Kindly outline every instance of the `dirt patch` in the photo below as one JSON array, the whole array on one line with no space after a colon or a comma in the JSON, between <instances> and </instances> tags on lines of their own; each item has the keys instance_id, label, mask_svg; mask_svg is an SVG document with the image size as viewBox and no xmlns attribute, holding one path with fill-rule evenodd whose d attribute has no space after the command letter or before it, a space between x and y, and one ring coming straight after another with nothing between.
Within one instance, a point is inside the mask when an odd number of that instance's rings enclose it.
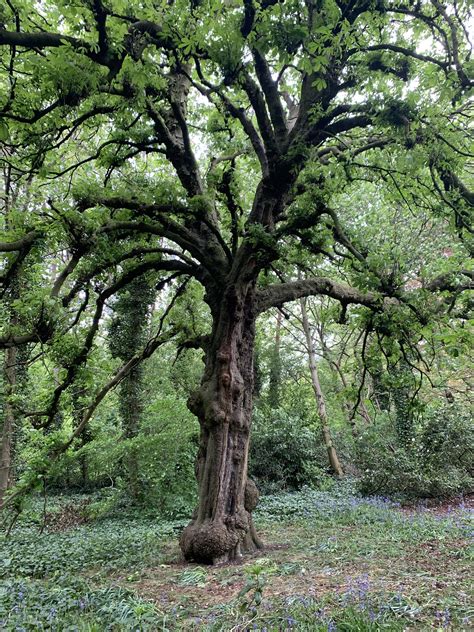
<instances>
[{"instance_id":1,"label":"dirt patch","mask_svg":"<svg viewBox=\"0 0 474 632\"><path fill-rule=\"evenodd\" d=\"M459 510L465 510L474 511L474 494L465 495L467 496L442 500L438 499L426 499L413 504L406 505L401 508L401 511L411 514L414 513L425 512L441 516L446 515Z\"/></svg>"},{"instance_id":2,"label":"dirt patch","mask_svg":"<svg viewBox=\"0 0 474 632\"><path fill-rule=\"evenodd\" d=\"M87 508L90 503L87 499L79 502L67 504L57 512L50 512L45 515L45 527L47 531L56 532L65 531L79 526L88 522Z\"/></svg>"},{"instance_id":3,"label":"dirt patch","mask_svg":"<svg viewBox=\"0 0 474 632\"><path fill-rule=\"evenodd\" d=\"M208 582L205 587L173 585L168 583L161 584L151 580L145 580L135 584L134 589L140 596L153 601L159 606L193 605L200 609L207 609L231 601L238 593L243 585L243 580L233 585L223 585L218 582Z\"/></svg>"}]
</instances>

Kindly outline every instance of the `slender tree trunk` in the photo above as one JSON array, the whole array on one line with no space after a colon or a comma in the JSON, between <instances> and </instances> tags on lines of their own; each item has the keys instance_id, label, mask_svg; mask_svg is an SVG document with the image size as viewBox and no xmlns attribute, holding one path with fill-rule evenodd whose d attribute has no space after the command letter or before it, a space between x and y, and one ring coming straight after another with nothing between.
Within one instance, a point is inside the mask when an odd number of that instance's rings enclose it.
<instances>
[{"instance_id":1,"label":"slender tree trunk","mask_svg":"<svg viewBox=\"0 0 474 632\"><path fill-rule=\"evenodd\" d=\"M409 448L413 447L412 441L414 420L412 403L413 381L413 376L411 368L404 359L400 359L395 365L389 367L389 372L394 383L391 393L393 403L395 411L395 428L401 443Z\"/></svg>"},{"instance_id":2,"label":"slender tree trunk","mask_svg":"<svg viewBox=\"0 0 474 632\"><path fill-rule=\"evenodd\" d=\"M383 382L384 369L380 361L376 366L372 366L369 372L372 380L373 392L373 399L375 404L380 411L390 411L390 394L386 386Z\"/></svg>"},{"instance_id":3,"label":"slender tree trunk","mask_svg":"<svg viewBox=\"0 0 474 632\"><path fill-rule=\"evenodd\" d=\"M247 470L253 393L253 358L255 334L255 295L254 282L240 282L228 288L213 315L213 329L212 336L206 355L205 369L200 388L189 400L189 408L198 418L201 426L200 443L196 466L199 494L198 506L192 521L184 531L180 542L185 558L203 563L215 563L229 561L240 556L242 552L262 547L254 529L251 513L258 501L258 493L255 485L247 476Z\"/></svg>"},{"instance_id":4,"label":"slender tree trunk","mask_svg":"<svg viewBox=\"0 0 474 632\"><path fill-rule=\"evenodd\" d=\"M83 415L83 404L82 399L86 393L86 388L77 385L72 391L72 406L74 423L75 429L79 425ZM82 453L79 460L80 464L80 470L81 486L83 490L87 490L90 486L89 473L89 464L87 455ZM81 449L90 442L92 437L90 428L88 424L84 429L81 435Z\"/></svg>"},{"instance_id":5,"label":"slender tree trunk","mask_svg":"<svg viewBox=\"0 0 474 632\"><path fill-rule=\"evenodd\" d=\"M6 491L11 487L12 483L13 443L15 428L15 413L14 408L11 402L11 397L14 393L16 381L16 362L17 350L14 346L6 350L5 355L3 371L4 385L4 399L3 422L0 451L0 510L3 504Z\"/></svg>"},{"instance_id":6,"label":"slender tree trunk","mask_svg":"<svg viewBox=\"0 0 474 632\"><path fill-rule=\"evenodd\" d=\"M0 439L0 509L2 508L6 491L12 486L14 440L15 426L15 412L12 402L12 396L15 390L16 380L17 347L11 347L4 352L3 372L4 399L3 414L3 422ZM11 207L15 201L16 195L12 188L12 170L10 166L6 166L3 170L4 184L3 209L5 226L9 228ZM18 269L14 274L9 291L3 297L9 314L10 324L14 326L18 323L14 312L11 308L11 302L19 296ZM10 151L4 150L8 157Z\"/></svg>"},{"instance_id":7,"label":"slender tree trunk","mask_svg":"<svg viewBox=\"0 0 474 632\"><path fill-rule=\"evenodd\" d=\"M280 355L281 333L281 313L279 310L277 314L276 325L274 343L271 356L270 371L269 385L268 402L271 408L278 408L280 401L281 373L281 359Z\"/></svg>"},{"instance_id":8,"label":"slender tree trunk","mask_svg":"<svg viewBox=\"0 0 474 632\"><path fill-rule=\"evenodd\" d=\"M318 414L320 419L322 436L328 455L330 466L334 473L338 476L343 476L344 473L334 446L332 440L326 409L325 400L321 387L318 374L315 351L308 320L305 302L302 298L300 301L302 316L302 322L306 340L312 385L317 404Z\"/></svg>"},{"instance_id":9,"label":"slender tree trunk","mask_svg":"<svg viewBox=\"0 0 474 632\"><path fill-rule=\"evenodd\" d=\"M365 403L361 397L360 406L360 414L364 420L367 425L370 425L372 422L369 411L368 410Z\"/></svg>"},{"instance_id":10,"label":"slender tree trunk","mask_svg":"<svg viewBox=\"0 0 474 632\"><path fill-rule=\"evenodd\" d=\"M320 340L322 344L322 348L323 358L325 358L334 375L339 377L341 383L343 388L338 392L347 391L348 385L347 380L341 368L339 363L331 358L329 349L325 345L320 336ZM353 437L357 437L358 434L355 420L351 404L347 397L344 394L342 405L347 421L350 426Z\"/></svg>"},{"instance_id":11,"label":"slender tree trunk","mask_svg":"<svg viewBox=\"0 0 474 632\"><path fill-rule=\"evenodd\" d=\"M341 367L342 358L335 359L332 354L330 349L325 342L322 329L318 329L318 335L322 350L322 355L335 375L337 375L342 385L344 391L348 390L349 385ZM344 397L342 405L345 413L346 418L350 426L353 437L357 437L358 433L355 418L355 411L353 410L353 406L348 398ZM362 398L359 405L360 410L359 413L363 418L367 424L371 423L370 415Z\"/></svg>"}]
</instances>

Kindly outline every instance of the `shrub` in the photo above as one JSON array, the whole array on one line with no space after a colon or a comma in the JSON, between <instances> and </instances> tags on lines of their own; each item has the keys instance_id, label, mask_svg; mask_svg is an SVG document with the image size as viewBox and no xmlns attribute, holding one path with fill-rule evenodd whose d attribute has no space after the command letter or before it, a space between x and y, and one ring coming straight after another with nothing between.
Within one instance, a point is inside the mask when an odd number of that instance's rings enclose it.
<instances>
[{"instance_id":1,"label":"shrub","mask_svg":"<svg viewBox=\"0 0 474 632\"><path fill-rule=\"evenodd\" d=\"M254 416L252 439L250 453L250 474L256 481L261 491L269 493L279 490L296 490L305 485L316 486L323 486L328 484L327 457L316 430L308 425L307 421L297 414L291 415L281 408L272 410L268 408L256 409Z\"/></svg>"},{"instance_id":2,"label":"shrub","mask_svg":"<svg viewBox=\"0 0 474 632\"><path fill-rule=\"evenodd\" d=\"M66 456L62 461L56 476L51 476L48 482L50 488L58 487L66 482L70 485L75 482L80 487L80 465L83 458L87 463L89 489L112 487L115 493L95 507L97 514L107 514L118 506L125 506L136 501L131 495L124 474L124 463L132 452L137 458L140 492L140 506L149 508L151 512L167 519L187 517L192 513L196 499L196 485L194 469L198 428L196 420L188 410L184 401L170 395L154 399L146 408L140 432L136 437L125 439L117 421L112 419L106 427L94 427L93 439L76 452Z\"/></svg>"},{"instance_id":3,"label":"shrub","mask_svg":"<svg viewBox=\"0 0 474 632\"><path fill-rule=\"evenodd\" d=\"M459 406L447 405L442 407L427 409L419 420L414 430L411 445L407 446L400 445L394 430L387 419L367 429L356 442L356 462L361 471L360 488L363 493L401 494L408 497L422 497L451 496L472 491L474 487L474 472L472 467L474 452L474 431L468 411Z\"/></svg>"}]
</instances>

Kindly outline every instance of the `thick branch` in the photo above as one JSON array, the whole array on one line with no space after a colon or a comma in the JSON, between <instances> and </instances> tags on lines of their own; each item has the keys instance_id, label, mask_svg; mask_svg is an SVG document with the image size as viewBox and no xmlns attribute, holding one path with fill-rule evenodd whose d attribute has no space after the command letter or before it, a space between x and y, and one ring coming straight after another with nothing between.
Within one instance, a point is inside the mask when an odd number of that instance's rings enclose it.
<instances>
[{"instance_id":1,"label":"thick branch","mask_svg":"<svg viewBox=\"0 0 474 632\"><path fill-rule=\"evenodd\" d=\"M280 143L284 143L288 137L288 132L284 112L278 91L277 83L273 79L267 62L263 54L255 48L252 51L255 63L255 68L259 82L263 90L270 115L277 138Z\"/></svg>"},{"instance_id":2,"label":"thick branch","mask_svg":"<svg viewBox=\"0 0 474 632\"><path fill-rule=\"evenodd\" d=\"M104 51L95 52L91 46L85 41L77 38L58 33L42 32L31 33L21 32L11 32L0 28L0 46L17 46L32 49L57 48L62 46L69 45L79 53L83 53L95 62L111 69L121 65L121 60L115 53L111 53L108 49Z\"/></svg>"},{"instance_id":3,"label":"thick branch","mask_svg":"<svg viewBox=\"0 0 474 632\"><path fill-rule=\"evenodd\" d=\"M35 239L40 235L39 231L34 230L29 232L19 239L15 241L9 242L0 242L0 252L12 252L21 250L28 246L32 244Z\"/></svg>"},{"instance_id":4,"label":"thick branch","mask_svg":"<svg viewBox=\"0 0 474 632\"><path fill-rule=\"evenodd\" d=\"M442 274L428 282L424 287L432 292L441 291L460 292L474 289L474 272L470 270L461 270L457 272L454 271ZM460 280L461 276L465 278L465 282Z\"/></svg>"},{"instance_id":5,"label":"thick branch","mask_svg":"<svg viewBox=\"0 0 474 632\"><path fill-rule=\"evenodd\" d=\"M384 302L399 303L394 299L384 299L379 295L369 291L365 293L345 284L334 281L326 277L316 277L311 279L301 280L273 285L263 289L258 293L257 302L257 311L263 312L272 307L279 307L288 302L304 297L315 295L326 295L347 304L358 304L378 310L383 308Z\"/></svg>"}]
</instances>

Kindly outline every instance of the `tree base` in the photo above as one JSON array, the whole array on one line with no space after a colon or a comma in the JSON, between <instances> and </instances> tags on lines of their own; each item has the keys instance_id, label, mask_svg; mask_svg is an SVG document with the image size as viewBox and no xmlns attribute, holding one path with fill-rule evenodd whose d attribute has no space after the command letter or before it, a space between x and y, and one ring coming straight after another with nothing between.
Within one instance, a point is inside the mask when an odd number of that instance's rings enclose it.
<instances>
[{"instance_id":1,"label":"tree base","mask_svg":"<svg viewBox=\"0 0 474 632\"><path fill-rule=\"evenodd\" d=\"M228 527L221 521L209 521L201 523L192 523L185 528L180 539L180 546L186 560L211 565L235 562L243 557L244 553L252 553L265 547L256 532L253 522L250 516L248 531L232 529Z\"/></svg>"},{"instance_id":2,"label":"tree base","mask_svg":"<svg viewBox=\"0 0 474 632\"><path fill-rule=\"evenodd\" d=\"M242 558L245 553L253 553L264 548L263 543L257 534L251 514L258 504L259 493L254 481L248 478L246 483L243 501L245 507L231 515L225 515L220 518L211 519L200 521L195 516L193 520L184 530L180 539L180 546L186 560L204 564L217 564L230 563Z\"/></svg>"}]
</instances>

